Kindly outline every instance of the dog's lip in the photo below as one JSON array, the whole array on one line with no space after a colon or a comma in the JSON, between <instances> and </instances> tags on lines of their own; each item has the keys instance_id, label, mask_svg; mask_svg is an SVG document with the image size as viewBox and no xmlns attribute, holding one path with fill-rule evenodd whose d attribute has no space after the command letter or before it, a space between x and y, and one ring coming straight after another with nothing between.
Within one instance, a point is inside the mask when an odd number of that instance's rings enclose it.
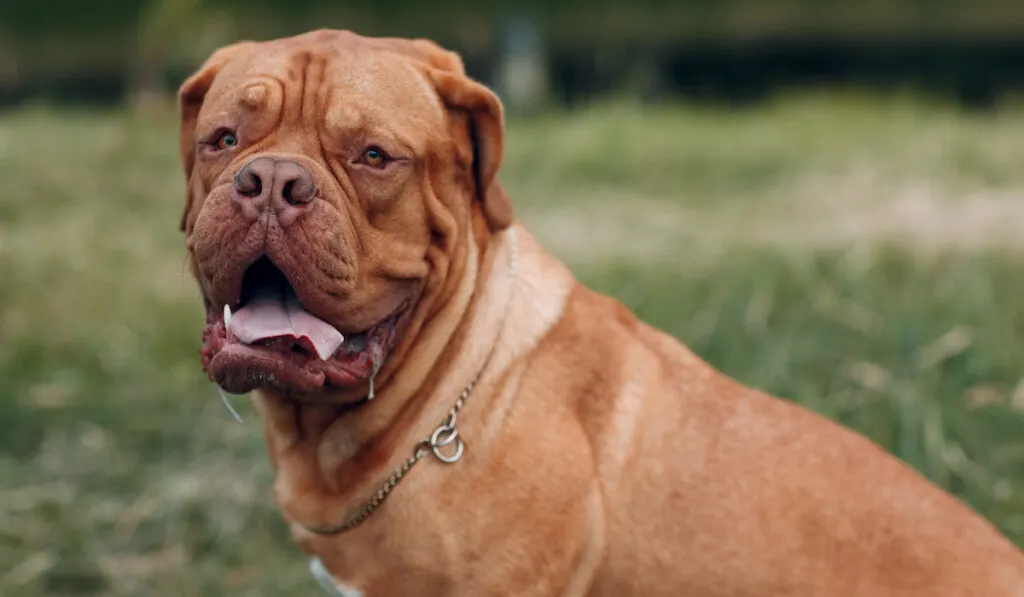
<instances>
[{"instance_id":1,"label":"dog's lip","mask_svg":"<svg viewBox=\"0 0 1024 597\"><path fill-rule=\"evenodd\" d=\"M321 371L311 371L294 363L284 355L266 347L246 345L237 342L225 344L212 358L208 367L216 382L228 392L242 394L256 386L265 386L286 394L313 392L324 385L327 376Z\"/></svg>"},{"instance_id":2,"label":"dog's lip","mask_svg":"<svg viewBox=\"0 0 1024 597\"><path fill-rule=\"evenodd\" d=\"M230 393L241 394L259 388L266 388L288 396L297 397L335 388L353 387L367 380L389 355L411 311L411 302L405 301L394 312L367 329L351 336L361 336L378 331L386 335L380 342L380 363L373 364L373 356L366 347L359 351L345 351L344 346L330 359L322 360L294 349L283 349L261 344L244 344L233 338L222 320L208 316L202 353L204 366L213 381Z\"/></svg>"}]
</instances>

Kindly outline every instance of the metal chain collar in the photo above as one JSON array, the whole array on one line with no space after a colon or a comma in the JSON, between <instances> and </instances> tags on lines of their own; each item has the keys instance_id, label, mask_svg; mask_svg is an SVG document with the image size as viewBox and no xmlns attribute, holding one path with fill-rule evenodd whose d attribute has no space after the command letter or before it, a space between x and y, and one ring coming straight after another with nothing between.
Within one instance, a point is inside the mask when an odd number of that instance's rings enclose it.
<instances>
[{"instance_id":1,"label":"metal chain collar","mask_svg":"<svg viewBox=\"0 0 1024 597\"><path fill-rule=\"evenodd\" d=\"M325 527L310 527L303 525L306 530L317 535L335 535L344 533L359 525L381 506L391 492L418 461L431 454L442 463L453 464L461 459L465 450L465 444L457 429L457 419L467 399L487 368L497 348L499 336L504 328L512 302L511 290L517 273L517 246L515 230L510 228L508 232L511 244L509 260L509 275L510 291L495 337L487 357L474 379L465 386L446 417L433 432L429 438L418 443L415 447L413 454L396 469L362 508L340 525ZM445 453L442 449L447 449L449 453ZM453 449L447 447L455 445Z\"/></svg>"}]
</instances>

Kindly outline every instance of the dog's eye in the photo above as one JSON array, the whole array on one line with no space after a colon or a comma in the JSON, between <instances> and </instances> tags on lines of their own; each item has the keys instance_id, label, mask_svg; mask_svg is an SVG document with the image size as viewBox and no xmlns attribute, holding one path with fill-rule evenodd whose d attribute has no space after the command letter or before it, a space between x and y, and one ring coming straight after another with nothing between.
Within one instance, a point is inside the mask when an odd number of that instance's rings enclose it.
<instances>
[{"instance_id":1,"label":"dog's eye","mask_svg":"<svg viewBox=\"0 0 1024 597\"><path fill-rule=\"evenodd\" d=\"M207 138L203 143L215 152L220 152L239 146L239 135L228 129L222 129L212 136Z\"/></svg>"},{"instance_id":2,"label":"dog's eye","mask_svg":"<svg viewBox=\"0 0 1024 597\"><path fill-rule=\"evenodd\" d=\"M237 146L238 142L237 135L231 131L224 131L217 135L211 145L217 151L229 149Z\"/></svg>"},{"instance_id":3,"label":"dog's eye","mask_svg":"<svg viewBox=\"0 0 1024 597\"><path fill-rule=\"evenodd\" d=\"M360 158L361 162L369 166L379 168L384 166L389 159L386 153L378 147L374 146L365 149Z\"/></svg>"}]
</instances>

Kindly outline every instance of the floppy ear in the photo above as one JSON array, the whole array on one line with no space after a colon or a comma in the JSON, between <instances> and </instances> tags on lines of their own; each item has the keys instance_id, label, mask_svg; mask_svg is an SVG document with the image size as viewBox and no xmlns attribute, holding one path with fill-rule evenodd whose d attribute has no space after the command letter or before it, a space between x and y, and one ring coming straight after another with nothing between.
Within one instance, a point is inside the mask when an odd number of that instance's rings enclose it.
<instances>
[{"instance_id":1,"label":"floppy ear","mask_svg":"<svg viewBox=\"0 0 1024 597\"><path fill-rule=\"evenodd\" d=\"M186 231L188 214L194 200L190 179L195 160L195 130L199 113L206 95L210 89L217 74L227 62L252 46L253 42L246 41L226 46L214 52L199 69L182 84L178 92L178 99L180 118L180 129L179 150L188 186L186 204L180 220L180 231Z\"/></svg>"},{"instance_id":2,"label":"floppy ear","mask_svg":"<svg viewBox=\"0 0 1024 597\"><path fill-rule=\"evenodd\" d=\"M492 231L497 231L508 227L515 221L511 202L507 194L498 182L497 177L503 154L504 130L503 107L497 95L486 87L463 74L461 61L451 53L447 53L449 62L455 60L448 66L456 68L431 69L430 75L441 98L449 108L463 111L468 115L470 140L473 152L473 170L478 196L482 203L483 212Z\"/></svg>"}]
</instances>

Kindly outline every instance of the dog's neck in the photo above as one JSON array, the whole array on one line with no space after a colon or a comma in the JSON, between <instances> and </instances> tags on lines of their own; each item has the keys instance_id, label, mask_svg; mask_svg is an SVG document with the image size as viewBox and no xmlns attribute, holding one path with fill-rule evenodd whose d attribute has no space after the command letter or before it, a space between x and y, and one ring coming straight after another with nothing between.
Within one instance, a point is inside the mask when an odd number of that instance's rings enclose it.
<instances>
[{"instance_id":1,"label":"dog's neck","mask_svg":"<svg viewBox=\"0 0 1024 597\"><path fill-rule=\"evenodd\" d=\"M482 382L499 373L509 361L506 349L515 346L502 336L504 320L515 299L515 280L508 274L516 244L511 239L522 230L510 229L490 235L483 247L468 237L459 283L441 309L417 332L417 339L403 357L401 366L373 401L353 410L329 405L297 404L260 394L257 400L263 418L271 455L278 472L276 487L281 505L292 500L295 492L311 492L335 496L331 501L345 508L355 507L375 490L369 485L407 457L418 442L429 436L467 385L481 373L489 356L494 358ZM315 522L337 519L343 508L329 513L295 512L298 518ZM500 342L502 349L491 351Z\"/></svg>"}]
</instances>

